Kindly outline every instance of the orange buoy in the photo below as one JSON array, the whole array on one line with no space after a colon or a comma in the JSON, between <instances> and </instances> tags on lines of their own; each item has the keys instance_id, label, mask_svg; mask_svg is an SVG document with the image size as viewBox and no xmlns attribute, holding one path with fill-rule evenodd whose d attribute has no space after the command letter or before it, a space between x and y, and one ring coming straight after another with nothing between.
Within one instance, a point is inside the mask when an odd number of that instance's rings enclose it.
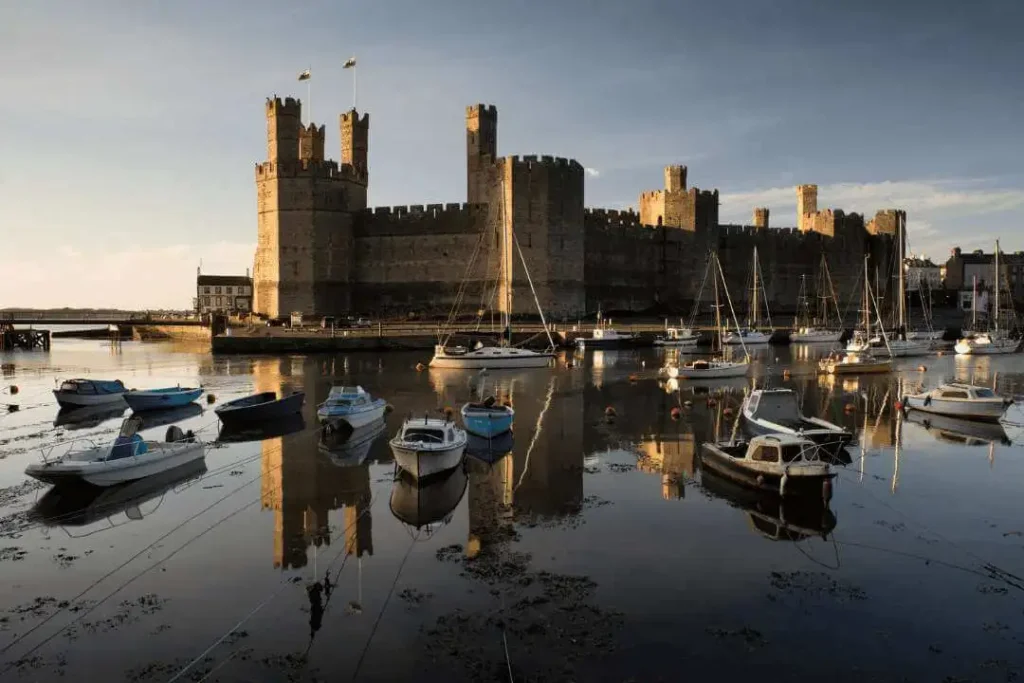
<instances>
[{"instance_id":1,"label":"orange buoy","mask_svg":"<svg viewBox=\"0 0 1024 683\"><path fill-rule=\"evenodd\" d=\"M388 403L385 407L385 413L387 414L393 412L394 408L393 404Z\"/></svg>"},{"instance_id":2,"label":"orange buoy","mask_svg":"<svg viewBox=\"0 0 1024 683\"><path fill-rule=\"evenodd\" d=\"M940 356L944 356L944 351L940 350L937 352L937 356L942 357Z\"/></svg>"},{"instance_id":3,"label":"orange buoy","mask_svg":"<svg viewBox=\"0 0 1024 683\"><path fill-rule=\"evenodd\" d=\"M422 372L425 368L425 366L421 363L417 363L415 367L416 371L418 372Z\"/></svg>"},{"instance_id":4,"label":"orange buoy","mask_svg":"<svg viewBox=\"0 0 1024 683\"><path fill-rule=\"evenodd\" d=\"M206 398L208 404L213 404L216 400L216 398L214 394L210 393L208 393Z\"/></svg>"},{"instance_id":5,"label":"orange buoy","mask_svg":"<svg viewBox=\"0 0 1024 683\"><path fill-rule=\"evenodd\" d=\"M10 385L9 389L12 396L13 395L17 395L19 391L19 387L16 385Z\"/></svg>"},{"instance_id":6,"label":"orange buoy","mask_svg":"<svg viewBox=\"0 0 1024 683\"><path fill-rule=\"evenodd\" d=\"M671 419L678 420L681 414L681 410L677 407L673 407L670 412Z\"/></svg>"},{"instance_id":7,"label":"orange buoy","mask_svg":"<svg viewBox=\"0 0 1024 683\"><path fill-rule=\"evenodd\" d=\"M783 378L783 379L787 380L791 378L791 374L789 369L785 369L782 374Z\"/></svg>"},{"instance_id":8,"label":"orange buoy","mask_svg":"<svg viewBox=\"0 0 1024 683\"><path fill-rule=\"evenodd\" d=\"M610 406L607 406L604 412L605 416L608 417L613 417L617 414L614 408Z\"/></svg>"},{"instance_id":9,"label":"orange buoy","mask_svg":"<svg viewBox=\"0 0 1024 683\"><path fill-rule=\"evenodd\" d=\"M707 400L707 404L709 407L713 407L717 405L717 403L716 399L712 398L708 398Z\"/></svg>"},{"instance_id":10,"label":"orange buoy","mask_svg":"<svg viewBox=\"0 0 1024 683\"><path fill-rule=\"evenodd\" d=\"M902 410L904 404L900 401L896 401L894 404L895 409L898 410Z\"/></svg>"},{"instance_id":11,"label":"orange buoy","mask_svg":"<svg viewBox=\"0 0 1024 683\"><path fill-rule=\"evenodd\" d=\"M628 379L632 383L636 383L638 379L637 375L633 374L631 374Z\"/></svg>"},{"instance_id":12,"label":"orange buoy","mask_svg":"<svg viewBox=\"0 0 1024 683\"><path fill-rule=\"evenodd\" d=\"M723 416L728 417L732 415L734 411L731 407L726 407L723 411Z\"/></svg>"},{"instance_id":13,"label":"orange buoy","mask_svg":"<svg viewBox=\"0 0 1024 683\"><path fill-rule=\"evenodd\" d=\"M447 405L444 409L444 415L449 418L454 414L454 411L452 407L448 406Z\"/></svg>"},{"instance_id":14,"label":"orange buoy","mask_svg":"<svg viewBox=\"0 0 1024 683\"><path fill-rule=\"evenodd\" d=\"M855 411L855 405L852 403L847 403L844 407L844 411L848 413L851 413Z\"/></svg>"},{"instance_id":15,"label":"orange buoy","mask_svg":"<svg viewBox=\"0 0 1024 683\"><path fill-rule=\"evenodd\" d=\"M925 372L927 370L926 366L922 364L918 366L918 370L921 372Z\"/></svg>"}]
</instances>

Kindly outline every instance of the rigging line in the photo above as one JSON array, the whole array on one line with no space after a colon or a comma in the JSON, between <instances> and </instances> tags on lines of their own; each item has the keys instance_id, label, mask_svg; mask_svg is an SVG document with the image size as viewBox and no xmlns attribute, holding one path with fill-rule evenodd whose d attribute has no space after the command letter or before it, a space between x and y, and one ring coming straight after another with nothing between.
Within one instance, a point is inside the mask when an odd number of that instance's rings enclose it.
<instances>
[{"instance_id":1,"label":"rigging line","mask_svg":"<svg viewBox=\"0 0 1024 683\"><path fill-rule=\"evenodd\" d=\"M911 523L975 560L983 566L991 568L994 572L999 574L1002 581L1020 590L1024 590L1024 585L1018 584L1006 578L1019 579L1016 575L988 561L984 558L954 542L908 514L902 511L875 495L867 488L859 487L863 491L877 502ZM855 483L851 481L851 486Z\"/></svg>"},{"instance_id":2,"label":"rigging line","mask_svg":"<svg viewBox=\"0 0 1024 683\"><path fill-rule=\"evenodd\" d=\"M190 669L198 663L226 639L269 603L286 588L292 585L291 579L284 579L277 590L260 603L244 617L205 650L175 674L167 683L173 683L179 679ZM334 543L358 522L370 509L377 496L375 494L371 503L364 511L359 514L353 522L343 528L334 538ZM222 664L230 660L238 652L236 651L225 660ZM212 673L212 671L205 675L203 680ZM338 554L344 551L344 546ZM344 568L344 560L341 567ZM327 602L331 599L329 595ZM340 568L338 574L340 577Z\"/></svg>"},{"instance_id":3,"label":"rigging line","mask_svg":"<svg viewBox=\"0 0 1024 683\"><path fill-rule=\"evenodd\" d=\"M189 523L261 478L265 473L261 473L223 496L177 525L92 583L68 601L69 604L81 598L98 585ZM191 538L168 556L136 575L84 612L80 612L73 620L32 648L22 656L22 659L38 649L72 625L76 623L93 611L108 599L135 580L157 566L165 562L182 549L231 517L260 500L258 499L233 512L199 534ZM16 645L60 614L59 609L0 649L0 654L4 654ZM0 670L0 674L6 672L15 663L11 662L5 669ZM273 469L282 467L283 463Z\"/></svg>"},{"instance_id":4,"label":"rigging line","mask_svg":"<svg viewBox=\"0 0 1024 683\"><path fill-rule=\"evenodd\" d=\"M419 529L416 535L412 539L399 567L397 572L372 628L370 634L357 662L355 669L352 676L352 681L356 680L362 664L371 644L384 613L407 560L419 537Z\"/></svg>"},{"instance_id":5,"label":"rigging line","mask_svg":"<svg viewBox=\"0 0 1024 683\"><path fill-rule=\"evenodd\" d=\"M223 517L196 536L190 539L173 551L167 556L132 577L120 585L88 609L81 612L72 620L31 648L18 659L10 662L0 673L2 674L39 649L56 637L91 613L102 604L139 578L167 561L186 547L231 518L259 502L259 497ZM10 648L23 638L19 638L6 647ZM45 623L48 619L40 624Z\"/></svg>"},{"instance_id":6,"label":"rigging line","mask_svg":"<svg viewBox=\"0 0 1024 683\"><path fill-rule=\"evenodd\" d=\"M512 236L529 285L545 332L549 342L550 348L554 349L556 346L551 335L550 329L546 321L543 309L540 304L534 285L516 234L514 230L511 230ZM512 312L509 310L509 316L511 320Z\"/></svg>"}]
</instances>

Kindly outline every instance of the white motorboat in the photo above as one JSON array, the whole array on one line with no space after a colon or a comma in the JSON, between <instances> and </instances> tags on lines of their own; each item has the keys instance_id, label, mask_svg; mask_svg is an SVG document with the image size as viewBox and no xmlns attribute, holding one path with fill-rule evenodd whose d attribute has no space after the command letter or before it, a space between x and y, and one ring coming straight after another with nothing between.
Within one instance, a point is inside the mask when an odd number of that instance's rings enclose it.
<instances>
[{"instance_id":1,"label":"white motorboat","mask_svg":"<svg viewBox=\"0 0 1024 683\"><path fill-rule=\"evenodd\" d=\"M600 324L594 329L589 337L579 337L575 340L576 346L580 349L592 348L599 349L615 349L629 347L635 344L637 339L636 335L621 333L605 324Z\"/></svg>"},{"instance_id":2,"label":"white motorboat","mask_svg":"<svg viewBox=\"0 0 1024 683\"><path fill-rule=\"evenodd\" d=\"M1008 438L1015 443L1019 443L1024 442L1024 403L1018 402L1013 402L1006 410L999 420L999 422Z\"/></svg>"},{"instance_id":3,"label":"white motorboat","mask_svg":"<svg viewBox=\"0 0 1024 683\"><path fill-rule=\"evenodd\" d=\"M667 327L664 335L660 335L654 339L654 345L658 346L681 347L697 346L699 335L695 334L691 328L681 328Z\"/></svg>"},{"instance_id":4,"label":"white motorboat","mask_svg":"<svg viewBox=\"0 0 1024 683\"><path fill-rule=\"evenodd\" d=\"M742 405L741 411L748 429L755 434L787 434L810 439L834 456L853 439L853 434L839 426L817 417L808 417L802 414L796 392L787 388L755 389L747 396Z\"/></svg>"},{"instance_id":5,"label":"white motorboat","mask_svg":"<svg viewBox=\"0 0 1024 683\"><path fill-rule=\"evenodd\" d=\"M956 417L983 420L998 421L1012 401L997 395L991 388L959 383L951 383L942 385L929 391L904 397L903 404L909 409Z\"/></svg>"},{"instance_id":6,"label":"white motorboat","mask_svg":"<svg viewBox=\"0 0 1024 683\"><path fill-rule=\"evenodd\" d=\"M25 474L43 482L53 484L78 481L98 486L108 486L136 480L172 469L204 457L204 444L190 432L184 433L176 425L168 428L165 441L144 440L137 432L143 423L136 415L123 422L118 438L109 446L94 446L81 450L72 450L62 457L54 459L44 458L43 462L29 465L25 470Z\"/></svg>"},{"instance_id":7,"label":"white motorboat","mask_svg":"<svg viewBox=\"0 0 1024 683\"><path fill-rule=\"evenodd\" d=\"M827 501L831 496L831 480L836 476L827 460L820 457L822 452L819 446L809 439L794 435L774 434L753 437L750 441L706 442L702 444L701 464L721 475L747 486L776 494L780 496L820 496Z\"/></svg>"},{"instance_id":8,"label":"white motorboat","mask_svg":"<svg viewBox=\"0 0 1024 683\"><path fill-rule=\"evenodd\" d=\"M373 399L368 392L360 386L351 387L341 386L333 386L325 402L318 407L317 415L320 423L336 428L343 423L354 429L379 421L383 418L388 403L382 398Z\"/></svg>"},{"instance_id":9,"label":"white motorboat","mask_svg":"<svg viewBox=\"0 0 1024 683\"><path fill-rule=\"evenodd\" d=\"M478 246L486 253L489 239L494 239L500 244L497 279L494 285L495 298L500 302L497 310L500 314L502 334L497 346L478 345L472 349L457 345L449 346L451 333L443 330L429 366L436 368L459 369L500 369L543 368L552 365L556 346L539 301L514 229L515 217L511 216L506 225L504 187L502 183L502 200L496 221L492 226L492 231L481 230ZM518 256L534 299L543 329L548 341L548 347L541 352L514 346L512 341L513 283L514 250ZM446 328L453 324L458 313L458 304L453 309ZM462 285L473 278L471 261ZM482 251L478 248L474 256Z\"/></svg>"},{"instance_id":10,"label":"white motorboat","mask_svg":"<svg viewBox=\"0 0 1024 683\"><path fill-rule=\"evenodd\" d=\"M790 335L790 341L794 343L833 343L837 342L841 339L843 332L842 330L821 329L812 327L803 327L793 331Z\"/></svg>"},{"instance_id":11,"label":"white motorboat","mask_svg":"<svg viewBox=\"0 0 1024 683\"><path fill-rule=\"evenodd\" d=\"M889 340L888 347L892 357L908 357L928 355L932 352L932 341L928 339L912 339L908 337L904 339L893 339Z\"/></svg>"},{"instance_id":12,"label":"white motorboat","mask_svg":"<svg viewBox=\"0 0 1024 683\"><path fill-rule=\"evenodd\" d=\"M53 392L58 403L62 407L94 406L98 405L121 404L125 403L123 397L127 390L121 380L106 380L70 379L62 382L59 387Z\"/></svg>"},{"instance_id":13,"label":"white motorboat","mask_svg":"<svg viewBox=\"0 0 1024 683\"><path fill-rule=\"evenodd\" d=\"M461 463L467 443L467 434L449 419L423 417L406 419L395 438L389 442L399 468L419 479L452 469Z\"/></svg>"}]
</instances>

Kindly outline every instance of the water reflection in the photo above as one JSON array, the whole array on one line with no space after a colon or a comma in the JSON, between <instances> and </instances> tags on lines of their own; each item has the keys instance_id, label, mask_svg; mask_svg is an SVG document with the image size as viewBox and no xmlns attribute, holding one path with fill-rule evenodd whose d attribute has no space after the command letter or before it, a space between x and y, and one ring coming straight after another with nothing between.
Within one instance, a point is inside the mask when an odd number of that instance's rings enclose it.
<instances>
[{"instance_id":1,"label":"water reflection","mask_svg":"<svg viewBox=\"0 0 1024 683\"><path fill-rule=\"evenodd\" d=\"M341 467L355 466L363 463L368 457L374 445L384 434L386 430L386 421L385 417L356 429L341 429L333 430L329 433L321 430L319 445L321 452L327 456L334 465Z\"/></svg>"},{"instance_id":2,"label":"water reflection","mask_svg":"<svg viewBox=\"0 0 1024 683\"><path fill-rule=\"evenodd\" d=\"M428 533L432 532L437 524L446 524L450 522L452 513L464 496L466 491L468 479L465 467L461 465L422 482L418 482L402 471L393 484L390 499L390 508L393 515L405 524L418 530L425 529Z\"/></svg>"},{"instance_id":3,"label":"water reflection","mask_svg":"<svg viewBox=\"0 0 1024 683\"><path fill-rule=\"evenodd\" d=\"M74 408L60 408L52 424L56 427L63 427L69 430L89 429L96 427L105 422L122 418L127 409L126 404L112 406L108 405L86 406Z\"/></svg>"},{"instance_id":4,"label":"water reflection","mask_svg":"<svg viewBox=\"0 0 1024 683\"><path fill-rule=\"evenodd\" d=\"M986 446L993 443L1010 445L1011 441L1007 436L1002 425L998 423L976 421L909 410L906 415L906 420L912 424L920 425L926 433L933 437L936 441L961 446Z\"/></svg>"},{"instance_id":5,"label":"water reflection","mask_svg":"<svg viewBox=\"0 0 1024 683\"><path fill-rule=\"evenodd\" d=\"M201 459L134 482L105 488L74 484L53 486L34 504L29 517L47 526L80 527L105 519L107 523L84 535L88 535L132 521L141 519L153 513L160 507L167 492L202 476L207 470L205 460ZM125 520L115 521L123 512ZM155 500L154 505L142 507L147 503Z\"/></svg>"},{"instance_id":6,"label":"water reflection","mask_svg":"<svg viewBox=\"0 0 1024 683\"><path fill-rule=\"evenodd\" d=\"M747 512L750 525L754 531L773 541L798 541L817 536L823 539L836 527L837 519L830 507L822 502L820 497L800 497L784 499L778 496L752 490L732 482L709 469L702 469L700 479L701 487L714 496L725 500L731 505Z\"/></svg>"},{"instance_id":7,"label":"water reflection","mask_svg":"<svg viewBox=\"0 0 1024 683\"><path fill-rule=\"evenodd\" d=\"M261 442L265 440L278 438L303 431L306 427L305 418L298 413L268 422L255 425L243 423L229 425L221 424L217 440L221 442L228 443Z\"/></svg>"}]
</instances>

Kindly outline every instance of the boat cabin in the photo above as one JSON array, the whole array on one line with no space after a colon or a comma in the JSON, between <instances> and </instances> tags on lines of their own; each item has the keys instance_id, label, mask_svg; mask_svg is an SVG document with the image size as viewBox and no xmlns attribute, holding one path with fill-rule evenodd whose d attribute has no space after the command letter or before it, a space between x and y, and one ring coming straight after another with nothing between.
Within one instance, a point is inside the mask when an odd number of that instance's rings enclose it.
<instances>
[{"instance_id":1,"label":"boat cabin","mask_svg":"<svg viewBox=\"0 0 1024 683\"><path fill-rule=\"evenodd\" d=\"M753 437L749 442L738 442L734 444L719 444L718 448L737 460L746 460L754 462L772 463L819 462L817 447L813 441L797 436L777 434Z\"/></svg>"},{"instance_id":2,"label":"boat cabin","mask_svg":"<svg viewBox=\"0 0 1024 683\"><path fill-rule=\"evenodd\" d=\"M418 420L415 424L407 424L403 431L401 441L408 443L441 444L450 444L456 441L454 427L454 423L437 420L424 420L421 424Z\"/></svg>"},{"instance_id":3,"label":"boat cabin","mask_svg":"<svg viewBox=\"0 0 1024 683\"><path fill-rule=\"evenodd\" d=\"M108 381L96 381L84 379L63 380L59 388L59 392L63 393L83 395L94 395L116 393L123 392L125 389L120 380Z\"/></svg>"},{"instance_id":4,"label":"boat cabin","mask_svg":"<svg viewBox=\"0 0 1024 683\"><path fill-rule=\"evenodd\" d=\"M933 394L935 398L954 400L967 400L990 399L999 398L992 389L964 384L955 383L940 386L935 390Z\"/></svg>"},{"instance_id":5,"label":"boat cabin","mask_svg":"<svg viewBox=\"0 0 1024 683\"><path fill-rule=\"evenodd\" d=\"M682 330L672 327L670 327L665 329L665 339L672 341L680 341L690 339L693 337L691 330L687 329Z\"/></svg>"},{"instance_id":6,"label":"boat cabin","mask_svg":"<svg viewBox=\"0 0 1024 683\"><path fill-rule=\"evenodd\" d=\"M787 389L754 391L747 402L748 412L753 419L762 420L797 429L802 426L800 408L795 392Z\"/></svg>"},{"instance_id":7,"label":"boat cabin","mask_svg":"<svg viewBox=\"0 0 1024 683\"><path fill-rule=\"evenodd\" d=\"M354 408L369 404L370 400L369 396L365 390L361 387L343 387L332 387L326 402L329 406Z\"/></svg>"}]
</instances>

